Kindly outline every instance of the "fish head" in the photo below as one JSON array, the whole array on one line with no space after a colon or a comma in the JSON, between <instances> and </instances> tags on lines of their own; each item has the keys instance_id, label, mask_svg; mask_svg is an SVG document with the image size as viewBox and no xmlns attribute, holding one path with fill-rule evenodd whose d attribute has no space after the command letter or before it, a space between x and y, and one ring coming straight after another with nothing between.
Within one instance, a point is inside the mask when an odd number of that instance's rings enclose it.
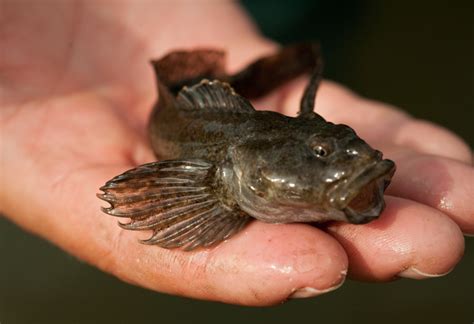
<instances>
[{"instance_id":1,"label":"fish head","mask_svg":"<svg viewBox=\"0 0 474 324\"><path fill-rule=\"evenodd\" d=\"M353 223L366 223L378 217L384 208L383 194L395 171L395 163L382 157L382 153L372 148L364 141L348 126L325 123L316 127L300 127L296 133L289 134L250 141L235 148L232 155L234 172L234 190L239 204L243 210L258 219L276 223L338 220Z\"/></svg>"}]
</instances>

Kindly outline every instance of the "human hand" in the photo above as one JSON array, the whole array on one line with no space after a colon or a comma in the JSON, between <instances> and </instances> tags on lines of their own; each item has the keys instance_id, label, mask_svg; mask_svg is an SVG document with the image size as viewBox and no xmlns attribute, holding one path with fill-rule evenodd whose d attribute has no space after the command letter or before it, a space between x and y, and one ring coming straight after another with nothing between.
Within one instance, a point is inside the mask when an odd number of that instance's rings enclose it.
<instances>
[{"instance_id":1,"label":"human hand","mask_svg":"<svg viewBox=\"0 0 474 324\"><path fill-rule=\"evenodd\" d=\"M380 219L365 225L332 224L324 230L302 224L271 225L255 221L230 240L210 249L185 252L141 245L137 241L148 234L120 230L115 219L101 214L95 192L106 180L134 166L155 160L146 141L145 124L156 95L152 71L147 61L178 47L220 47L227 50L231 69L235 70L246 62L274 49L274 45L258 37L243 13L233 4L166 5L162 4L124 3L111 5L85 2L73 9L69 4L50 6L28 4L27 10L14 3L6 4L1 28L4 32L2 48L7 48L0 62L0 88L3 103L0 111L2 168L0 195L1 212L24 228L48 239L74 255L128 282L159 291L193 297L241 304L266 305L284 300L298 288L312 288L298 291L295 296L313 295L334 289L343 282L349 265L349 275L354 278L368 280L389 280L398 276L415 278L446 273L459 261L463 250L463 238L460 230L474 234L474 209L469 202L474 195L470 150L455 136L439 127L413 119L391 107L360 98L334 83L324 82L317 97L317 111L330 121L349 124L367 141L397 162L398 170L388 191L387 207ZM303 85L302 81L295 81L257 104L289 114L296 113Z\"/></svg>"}]
</instances>

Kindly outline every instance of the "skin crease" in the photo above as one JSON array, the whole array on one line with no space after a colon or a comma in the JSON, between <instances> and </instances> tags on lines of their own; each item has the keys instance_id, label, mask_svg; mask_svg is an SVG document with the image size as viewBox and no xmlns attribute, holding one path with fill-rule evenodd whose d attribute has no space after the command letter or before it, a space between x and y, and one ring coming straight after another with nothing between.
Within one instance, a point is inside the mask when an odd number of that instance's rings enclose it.
<instances>
[{"instance_id":1,"label":"skin crease","mask_svg":"<svg viewBox=\"0 0 474 324\"><path fill-rule=\"evenodd\" d=\"M317 111L329 121L349 124L363 138L397 163L398 171L388 191L387 207L380 219L365 225L331 223L324 231L304 224L273 225L254 222L230 240L210 249L185 252L141 245L136 241L150 234L120 230L114 218L103 215L95 194L104 181L134 166L154 160L145 135L145 124L156 95L149 59L159 57L174 48L217 47L227 50L229 68L234 71L249 61L272 51L275 45L259 36L246 14L234 3L165 4L121 1L111 6L105 2L55 2L48 5L17 1L3 2L2 11L0 47L5 48L0 57L1 134L0 149L0 182L8 184L0 187L0 211L8 218L25 229L51 241L70 253L128 282L161 292L197 298L247 305L269 305L283 301L298 288L311 287L321 292L341 284L348 269L352 278L374 281L390 280L400 274L413 278L446 273L461 259L464 247L462 232L474 234L474 207L468 203L474 196L474 179L470 149L455 135L438 126L414 119L388 105L361 98L339 85L325 80L317 96ZM271 108L290 115L296 114L304 82L300 80L284 86L281 90L257 103L257 107Z\"/></svg>"}]
</instances>

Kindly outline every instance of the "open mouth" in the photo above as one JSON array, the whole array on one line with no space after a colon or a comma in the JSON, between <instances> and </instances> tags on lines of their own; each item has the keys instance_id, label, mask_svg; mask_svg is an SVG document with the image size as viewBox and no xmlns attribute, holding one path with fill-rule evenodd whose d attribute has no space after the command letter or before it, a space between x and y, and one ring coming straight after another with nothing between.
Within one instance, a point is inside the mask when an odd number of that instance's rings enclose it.
<instances>
[{"instance_id":1,"label":"open mouth","mask_svg":"<svg viewBox=\"0 0 474 324\"><path fill-rule=\"evenodd\" d=\"M339 197L339 202L343 205L341 209L345 214L350 223L360 224L369 222L379 217L385 206L383 194L391 179L395 171L395 165L393 161L389 160L382 160L374 164L365 170L354 179L345 185L343 189L344 194Z\"/></svg>"},{"instance_id":2,"label":"open mouth","mask_svg":"<svg viewBox=\"0 0 474 324\"><path fill-rule=\"evenodd\" d=\"M360 192L355 196L343 210L346 215L349 222L357 224L367 223L379 217L385 206L383 195L385 185L385 181L382 177L371 182L362 188Z\"/></svg>"}]
</instances>

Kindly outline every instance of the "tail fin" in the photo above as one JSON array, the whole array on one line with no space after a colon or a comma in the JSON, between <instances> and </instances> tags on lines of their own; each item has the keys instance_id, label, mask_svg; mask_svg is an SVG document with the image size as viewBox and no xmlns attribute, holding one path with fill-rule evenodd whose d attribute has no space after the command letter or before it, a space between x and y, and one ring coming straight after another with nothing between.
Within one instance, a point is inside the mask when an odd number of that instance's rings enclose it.
<instances>
[{"instance_id":1,"label":"tail fin","mask_svg":"<svg viewBox=\"0 0 474 324\"><path fill-rule=\"evenodd\" d=\"M216 79L228 83L241 95L249 99L261 97L289 81L306 73L320 74L322 63L319 43L311 42L306 42L283 47L273 55L260 58L249 65L241 71L233 75L227 75L225 71L225 54L222 50L204 49L185 51L174 51L160 59L152 61L157 78L172 94L176 95L185 86L191 86L197 84L204 79L212 80ZM313 82L312 92L305 96L305 100L310 103L304 106L310 106L312 93L316 91L318 82Z\"/></svg>"},{"instance_id":2,"label":"tail fin","mask_svg":"<svg viewBox=\"0 0 474 324\"><path fill-rule=\"evenodd\" d=\"M228 83L230 83L237 93L249 99L261 97L287 82L297 77L306 73L311 73L321 65L320 47L319 43L313 42L306 42L283 47L273 55L263 57L253 62L240 72L229 77Z\"/></svg>"},{"instance_id":3,"label":"tail fin","mask_svg":"<svg viewBox=\"0 0 474 324\"><path fill-rule=\"evenodd\" d=\"M191 86L199 82L203 79L221 79L225 78L225 52L218 50L199 49L191 51L174 51L160 59L151 61L157 77L175 96L183 86Z\"/></svg>"}]
</instances>

